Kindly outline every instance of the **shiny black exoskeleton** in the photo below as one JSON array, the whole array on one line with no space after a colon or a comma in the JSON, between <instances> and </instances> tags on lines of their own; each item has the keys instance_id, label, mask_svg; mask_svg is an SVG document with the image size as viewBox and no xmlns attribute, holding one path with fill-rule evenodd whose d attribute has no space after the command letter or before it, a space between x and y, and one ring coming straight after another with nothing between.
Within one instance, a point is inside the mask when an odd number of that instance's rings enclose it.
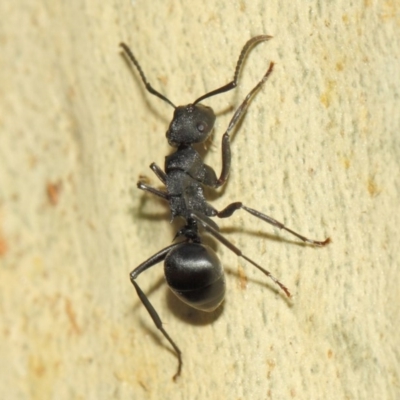
<instances>
[{"instance_id":1,"label":"shiny black exoskeleton","mask_svg":"<svg viewBox=\"0 0 400 400\"><path fill-rule=\"evenodd\" d=\"M213 130L216 117L212 109L199 103L206 98L234 89L237 85L237 80L244 58L251 47L260 42L270 40L271 36L263 35L250 39L242 49L236 67L233 80L226 85L202 96L191 104L176 107L169 99L154 89L148 82L139 64L127 45L121 43L125 55L136 67L147 90L152 94L160 98L176 109L166 135L169 144L176 148L175 152L165 158L164 171L153 162L150 167L166 188L165 192L139 181L138 188L151 193L167 201L171 212L171 218L180 217L185 222L174 239L183 239L163 249L141 264L131 272L130 277L140 299L158 328L173 347L178 358L178 367L174 379L180 374L182 366L182 358L180 350L164 329L160 318L152 305L137 283L136 278L145 270L163 261L166 281L175 295L188 305L203 311L214 311L224 299L225 285L223 269L216 253L208 246L202 243L200 229L206 231L236 254L249 262L270 278L290 297L288 289L270 273L245 255L219 232L218 226L210 217L228 218L237 210L242 209L256 217L290 233L302 240L316 246L323 246L329 243L329 238L324 241L311 240L291 230L272 218L239 202L230 203L225 209L218 211L207 202L203 190L204 186L215 188L222 186L228 179L231 161L230 140L229 134L245 112L253 96L265 82L273 70L272 62L263 77L249 93L234 114L222 139L222 168L219 178L211 167L205 164L193 145L206 141Z\"/></svg>"}]
</instances>

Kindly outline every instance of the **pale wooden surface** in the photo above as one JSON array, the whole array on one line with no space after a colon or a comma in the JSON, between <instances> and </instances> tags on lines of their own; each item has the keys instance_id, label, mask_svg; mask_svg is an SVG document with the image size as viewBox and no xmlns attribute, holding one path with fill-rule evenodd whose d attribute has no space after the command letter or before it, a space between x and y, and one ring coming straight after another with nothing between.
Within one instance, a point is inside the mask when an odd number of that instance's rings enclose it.
<instances>
[{"instance_id":1,"label":"pale wooden surface","mask_svg":"<svg viewBox=\"0 0 400 400\"><path fill-rule=\"evenodd\" d=\"M400 133L399 92L400 17L398 2L321 2L205 1L201 3L173 1L91 1L53 2L0 2L2 21L0 28L0 390L4 399L357 399L400 399L399 276ZM321 239L330 234L334 242L325 250L301 246L294 239L239 212L230 220L222 221L226 236L247 254L272 271L296 294L291 304L260 273L219 245L217 250L227 269L227 296L221 313L204 317L175 302L162 283L162 266L154 267L138 279L162 317L168 331L183 350L184 370L177 384L171 381L177 362L137 298L127 276L131 269L170 242L174 234L164 207L135 188L139 174L151 176L148 166L153 160L161 165L169 149L164 136L173 109L147 93L119 54L118 43L123 39L133 48L151 83L175 103L184 104L230 80L240 49L248 38L265 32L275 37L251 51L238 90L207 101L220 115L207 162L220 169L220 138L231 114L222 112L240 101L273 60L277 63L271 79L255 99L233 142L232 177L222 197L212 203L219 208L236 199L265 212L309 236Z\"/></svg>"}]
</instances>

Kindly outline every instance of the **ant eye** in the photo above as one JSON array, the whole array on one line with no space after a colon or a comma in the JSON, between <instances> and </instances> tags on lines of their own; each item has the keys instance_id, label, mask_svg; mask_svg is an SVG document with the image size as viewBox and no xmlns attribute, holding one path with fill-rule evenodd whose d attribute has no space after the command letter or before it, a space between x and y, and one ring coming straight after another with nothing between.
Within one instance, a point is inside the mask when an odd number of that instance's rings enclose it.
<instances>
[{"instance_id":1,"label":"ant eye","mask_svg":"<svg viewBox=\"0 0 400 400\"><path fill-rule=\"evenodd\" d=\"M198 122L196 126L197 130L202 133L203 132L204 132L206 128L206 124L203 122Z\"/></svg>"}]
</instances>

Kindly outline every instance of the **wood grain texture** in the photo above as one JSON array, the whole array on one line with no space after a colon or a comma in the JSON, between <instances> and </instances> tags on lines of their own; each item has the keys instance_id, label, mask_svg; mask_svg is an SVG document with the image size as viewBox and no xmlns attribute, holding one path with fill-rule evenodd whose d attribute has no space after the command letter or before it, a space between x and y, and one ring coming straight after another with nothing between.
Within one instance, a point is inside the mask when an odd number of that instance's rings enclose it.
<instances>
[{"instance_id":1,"label":"wood grain texture","mask_svg":"<svg viewBox=\"0 0 400 400\"><path fill-rule=\"evenodd\" d=\"M202 1L118 1L28 2L0 2L0 88L0 391L4 399L80 399L91 400L124 399L398 399L400 395L399 313L400 139L400 16L398 2L328 2ZM295 295L291 303L262 275L219 244L218 253L227 269L227 297L220 311L210 315L195 312L176 302L163 283L162 266L152 268L138 279L165 323L165 327L183 350L184 368L179 382L171 382L177 361L138 300L127 275L135 266L171 242L175 229L168 224L168 211L161 203L136 189L138 175L147 175L156 182L147 166L153 161L161 165L169 149L164 137L173 109L148 93L121 55L118 45L121 40L131 45L151 84L177 104L184 104L231 80L240 49L252 35L269 34L275 38L254 48L246 62L237 91L208 100L218 115L216 133L205 162L220 170L220 139L234 108L266 70L271 60L276 63L273 75L255 99L234 138L232 174L225 190L213 203L219 210L231 201L240 201L272 216L315 240L332 237L332 244L323 250L297 244L296 240L240 212L220 223L223 233L247 254L277 275Z\"/></svg>"}]
</instances>

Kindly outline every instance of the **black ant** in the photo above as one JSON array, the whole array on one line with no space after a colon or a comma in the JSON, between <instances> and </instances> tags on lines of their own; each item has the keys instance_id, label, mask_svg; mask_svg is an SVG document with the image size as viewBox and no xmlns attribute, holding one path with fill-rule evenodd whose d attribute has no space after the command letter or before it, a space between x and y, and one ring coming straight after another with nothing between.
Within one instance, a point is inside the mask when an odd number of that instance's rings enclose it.
<instances>
[{"instance_id":1,"label":"black ant","mask_svg":"<svg viewBox=\"0 0 400 400\"><path fill-rule=\"evenodd\" d=\"M209 312L214 310L223 302L225 291L225 280L222 266L216 253L208 246L202 243L199 227L206 231L240 257L245 259L271 279L290 297L290 291L269 272L245 255L219 232L219 227L210 217L228 218L237 210L242 209L256 217L280 229L284 229L301 240L316 246L324 246L330 242L329 238L323 241L311 240L293 231L274 219L239 202L232 203L219 212L207 202L203 190L203 186L218 188L228 180L231 162L230 138L229 134L244 114L252 98L272 73L274 64L271 62L268 69L260 81L248 94L234 114L222 139L222 170L219 178L211 167L205 164L197 151L193 148L194 144L205 142L212 132L216 117L212 109L199 103L209 97L223 93L235 88L243 61L249 50L258 43L269 40L272 36L260 35L249 40L242 49L236 67L233 80L229 83L200 97L192 103L184 106L176 106L167 98L153 88L147 80L137 60L126 44L120 44L128 59L135 65L148 92L162 99L175 109L173 118L166 133L168 143L177 150L165 158L164 170L154 163L149 166L166 188L164 191L154 188L140 180L137 185L139 189L146 191L167 201L171 212L171 220L180 216L185 222L174 238L184 239L161 250L130 272L130 278L141 301L147 310L156 326L172 346L178 359L178 367L173 379L180 375L182 367L181 351L165 330L157 312L136 282L136 278L145 270L163 261L165 277L168 285L177 297L190 306L200 310Z\"/></svg>"}]
</instances>

